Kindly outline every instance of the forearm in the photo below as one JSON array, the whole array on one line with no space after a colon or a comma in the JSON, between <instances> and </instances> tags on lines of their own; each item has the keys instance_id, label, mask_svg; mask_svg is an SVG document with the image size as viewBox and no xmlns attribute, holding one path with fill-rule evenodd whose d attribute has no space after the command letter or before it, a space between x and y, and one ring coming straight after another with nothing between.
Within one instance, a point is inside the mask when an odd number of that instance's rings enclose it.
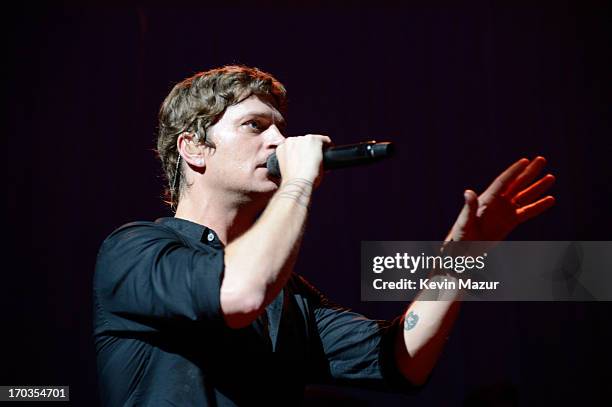
<instances>
[{"instance_id":1,"label":"forearm","mask_svg":"<svg viewBox=\"0 0 612 407\"><path fill-rule=\"evenodd\" d=\"M238 327L245 326L255 319L278 294L290 276L300 245L313 187L312 182L304 179L293 179L282 184L254 226L240 237L228 245L225 252L225 272L221 290L221 300L224 314L234 316L232 324Z\"/></svg>"},{"instance_id":2,"label":"forearm","mask_svg":"<svg viewBox=\"0 0 612 407\"><path fill-rule=\"evenodd\" d=\"M413 383L419 385L424 383L435 364L441 352L458 313L460 306L460 293L455 290L448 290L440 293L443 300L432 300L428 301L415 299L405 312L402 322L402 329L398 333L396 340L396 359L400 370L407 379ZM431 279L444 278L453 278L446 275L444 277L438 276Z\"/></svg>"}]
</instances>

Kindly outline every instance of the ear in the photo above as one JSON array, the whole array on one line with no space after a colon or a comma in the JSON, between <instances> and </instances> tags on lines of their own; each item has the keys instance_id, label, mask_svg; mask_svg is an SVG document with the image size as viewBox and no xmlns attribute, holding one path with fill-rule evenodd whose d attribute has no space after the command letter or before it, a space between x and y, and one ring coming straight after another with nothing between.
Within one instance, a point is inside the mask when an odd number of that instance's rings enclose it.
<instances>
[{"instance_id":1,"label":"ear","mask_svg":"<svg viewBox=\"0 0 612 407\"><path fill-rule=\"evenodd\" d=\"M196 133L192 132L182 132L177 139L177 149L183 160L187 162L191 166L201 168L205 167L204 152L205 146L200 143Z\"/></svg>"}]
</instances>

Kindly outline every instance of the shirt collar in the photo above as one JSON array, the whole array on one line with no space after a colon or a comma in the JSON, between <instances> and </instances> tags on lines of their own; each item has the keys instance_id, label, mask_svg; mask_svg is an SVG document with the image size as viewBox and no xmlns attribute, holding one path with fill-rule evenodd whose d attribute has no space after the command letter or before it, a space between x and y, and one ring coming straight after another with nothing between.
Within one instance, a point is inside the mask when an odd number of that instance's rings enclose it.
<instances>
[{"instance_id":1,"label":"shirt collar","mask_svg":"<svg viewBox=\"0 0 612 407\"><path fill-rule=\"evenodd\" d=\"M183 219L174 217L163 217L156 220L155 222L168 226L191 239L196 240L208 245L219 248L223 247L223 245L215 231L203 225Z\"/></svg>"}]
</instances>

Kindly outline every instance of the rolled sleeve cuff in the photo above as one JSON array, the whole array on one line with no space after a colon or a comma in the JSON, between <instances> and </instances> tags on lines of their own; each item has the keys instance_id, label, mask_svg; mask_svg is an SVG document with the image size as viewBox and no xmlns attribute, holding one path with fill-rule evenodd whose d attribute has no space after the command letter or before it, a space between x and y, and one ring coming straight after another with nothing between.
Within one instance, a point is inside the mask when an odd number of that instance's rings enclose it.
<instances>
[{"instance_id":1,"label":"rolled sleeve cuff","mask_svg":"<svg viewBox=\"0 0 612 407\"><path fill-rule=\"evenodd\" d=\"M194 302L196 305L200 319L219 323L224 321L220 301L220 291L224 273L224 250L220 251L201 257L195 267L195 288L194 292L195 296Z\"/></svg>"},{"instance_id":2,"label":"rolled sleeve cuff","mask_svg":"<svg viewBox=\"0 0 612 407\"><path fill-rule=\"evenodd\" d=\"M385 383L391 390L404 393L412 393L420 386L416 386L407 379L402 373L399 368L395 354L395 343L397 335L401 332L402 327L402 316L398 316L385 327L380 346L379 359L381 374Z\"/></svg>"}]
</instances>

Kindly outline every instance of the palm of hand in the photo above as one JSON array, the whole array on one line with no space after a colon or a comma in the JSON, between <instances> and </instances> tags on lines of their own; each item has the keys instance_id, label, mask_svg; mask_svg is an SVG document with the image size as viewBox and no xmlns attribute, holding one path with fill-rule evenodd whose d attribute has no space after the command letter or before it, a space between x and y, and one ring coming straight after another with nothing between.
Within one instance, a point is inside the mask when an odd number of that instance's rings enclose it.
<instances>
[{"instance_id":1,"label":"palm of hand","mask_svg":"<svg viewBox=\"0 0 612 407\"><path fill-rule=\"evenodd\" d=\"M546 161L543 157L537 157L532 161L523 158L512 165L496 178L494 182L478 198L475 192L468 190L464 192L465 204L446 240L463 240L496 241L504 239L516 226L540 214L552 206L556 200L551 195L538 199L554 183L555 177L550 173L531 185L531 183L545 165Z\"/></svg>"}]
</instances>

